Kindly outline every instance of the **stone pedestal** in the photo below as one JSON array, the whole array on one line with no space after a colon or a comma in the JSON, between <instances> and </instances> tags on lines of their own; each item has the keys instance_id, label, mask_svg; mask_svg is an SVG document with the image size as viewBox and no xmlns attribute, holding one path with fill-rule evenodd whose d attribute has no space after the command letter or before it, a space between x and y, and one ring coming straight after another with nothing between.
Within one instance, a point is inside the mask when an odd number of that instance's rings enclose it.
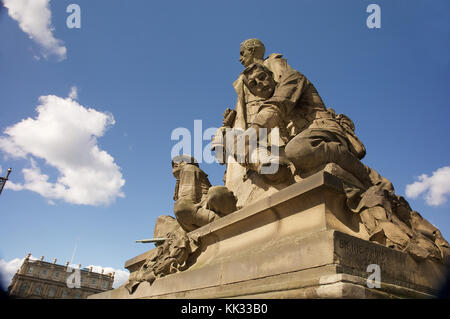
<instances>
[{"instance_id":1,"label":"stone pedestal","mask_svg":"<svg viewBox=\"0 0 450 319\"><path fill-rule=\"evenodd\" d=\"M294 298L426 298L434 296L445 279L449 267L428 260L417 262L407 254L368 241L368 235L359 217L346 209L342 180L326 172L322 171L240 210L192 232L201 242L200 254L191 260L190 267L185 271L157 279L153 284L142 283L131 296L124 287L91 296L89 298ZM372 274L367 272L367 266L377 264L381 270L381 288L367 288L367 278ZM126 262L125 267L132 272L138 270L146 258L148 252Z\"/></svg>"}]
</instances>

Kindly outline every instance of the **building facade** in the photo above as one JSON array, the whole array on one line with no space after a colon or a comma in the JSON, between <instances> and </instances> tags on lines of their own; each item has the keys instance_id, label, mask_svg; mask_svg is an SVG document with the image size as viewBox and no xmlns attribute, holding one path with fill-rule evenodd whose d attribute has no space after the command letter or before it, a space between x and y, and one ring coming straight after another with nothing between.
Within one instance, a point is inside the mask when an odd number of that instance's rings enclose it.
<instances>
[{"instance_id":1,"label":"building facade","mask_svg":"<svg viewBox=\"0 0 450 319\"><path fill-rule=\"evenodd\" d=\"M10 297L15 298L48 299L83 299L92 294L106 291L112 289L114 278L114 273L103 274L103 270L99 273L93 272L92 267L89 269L85 268L81 269L81 264L76 268L69 267L68 261L65 266L56 264L56 258L52 263L43 261L44 257L39 260L30 260L31 253L29 253L20 268L14 276L8 290Z\"/></svg>"}]
</instances>

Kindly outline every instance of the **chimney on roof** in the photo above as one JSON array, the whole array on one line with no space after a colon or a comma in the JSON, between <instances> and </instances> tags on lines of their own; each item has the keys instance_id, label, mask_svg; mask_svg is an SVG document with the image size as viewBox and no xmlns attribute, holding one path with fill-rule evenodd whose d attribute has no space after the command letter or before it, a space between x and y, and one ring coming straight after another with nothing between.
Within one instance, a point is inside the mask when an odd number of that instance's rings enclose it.
<instances>
[{"instance_id":1,"label":"chimney on roof","mask_svg":"<svg viewBox=\"0 0 450 319\"><path fill-rule=\"evenodd\" d=\"M66 268L69 264L69 261L66 261Z\"/></svg>"},{"instance_id":2,"label":"chimney on roof","mask_svg":"<svg viewBox=\"0 0 450 319\"><path fill-rule=\"evenodd\" d=\"M26 261L27 260L31 257L31 253L29 252L26 257Z\"/></svg>"},{"instance_id":3,"label":"chimney on roof","mask_svg":"<svg viewBox=\"0 0 450 319\"><path fill-rule=\"evenodd\" d=\"M41 256L40 261L43 261L44 260L44 256Z\"/></svg>"},{"instance_id":4,"label":"chimney on roof","mask_svg":"<svg viewBox=\"0 0 450 319\"><path fill-rule=\"evenodd\" d=\"M89 268L89 272L92 272L93 267L91 265Z\"/></svg>"},{"instance_id":5,"label":"chimney on roof","mask_svg":"<svg viewBox=\"0 0 450 319\"><path fill-rule=\"evenodd\" d=\"M53 260L53 264L56 264L57 260L55 257Z\"/></svg>"},{"instance_id":6,"label":"chimney on roof","mask_svg":"<svg viewBox=\"0 0 450 319\"><path fill-rule=\"evenodd\" d=\"M81 264L78 264L78 268L81 269Z\"/></svg>"}]
</instances>

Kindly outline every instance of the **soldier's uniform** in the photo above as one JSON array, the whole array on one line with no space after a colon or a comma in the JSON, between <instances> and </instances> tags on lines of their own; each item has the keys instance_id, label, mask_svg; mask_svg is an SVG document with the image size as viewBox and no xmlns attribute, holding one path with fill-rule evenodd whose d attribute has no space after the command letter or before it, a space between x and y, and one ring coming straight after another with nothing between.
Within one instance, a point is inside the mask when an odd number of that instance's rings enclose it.
<instances>
[{"instance_id":1,"label":"soldier's uniform","mask_svg":"<svg viewBox=\"0 0 450 319\"><path fill-rule=\"evenodd\" d=\"M179 168L174 168L174 174L177 179L174 197L175 202L174 207L174 213L181 227L187 232L194 230L236 210L236 200L233 194L224 186L211 186L206 174L193 161L190 163L182 163Z\"/></svg>"}]
</instances>

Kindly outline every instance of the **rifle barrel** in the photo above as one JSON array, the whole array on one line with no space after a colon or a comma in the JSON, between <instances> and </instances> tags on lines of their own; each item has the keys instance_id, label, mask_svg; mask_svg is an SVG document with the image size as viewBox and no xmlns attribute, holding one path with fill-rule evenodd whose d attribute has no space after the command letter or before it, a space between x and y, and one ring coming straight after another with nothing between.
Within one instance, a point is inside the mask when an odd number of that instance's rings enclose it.
<instances>
[{"instance_id":1,"label":"rifle barrel","mask_svg":"<svg viewBox=\"0 0 450 319\"><path fill-rule=\"evenodd\" d=\"M136 240L136 243L149 243L162 242L168 239L166 238L150 238L152 239L148 239Z\"/></svg>"}]
</instances>

